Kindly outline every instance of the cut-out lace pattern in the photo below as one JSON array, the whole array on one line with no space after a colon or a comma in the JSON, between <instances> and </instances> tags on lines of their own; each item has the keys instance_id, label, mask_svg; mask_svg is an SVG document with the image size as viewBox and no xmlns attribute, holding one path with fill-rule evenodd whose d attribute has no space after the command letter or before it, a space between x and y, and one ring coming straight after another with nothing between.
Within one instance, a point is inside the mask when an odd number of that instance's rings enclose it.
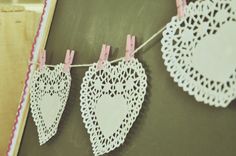
<instances>
[{"instance_id":1,"label":"cut-out lace pattern","mask_svg":"<svg viewBox=\"0 0 236 156\"><path fill-rule=\"evenodd\" d=\"M88 70L85 74L81 88L80 94L81 94L80 100L81 110L84 124L87 130L90 135L90 140L92 144L93 150L94 155L101 155L110 151L118 147L123 143L125 139L127 134L132 126L138 115L143 103L146 92L147 82L147 78L144 69L138 59L133 58L127 62L124 59L115 66L112 66L107 60L104 64L104 67L101 69L97 69L97 63L94 63ZM99 124L95 109L98 105L99 99L105 95L111 97L121 96L126 100L125 104L127 107L127 112L123 118L122 122L120 124L119 128L114 131L110 136L106 136L102 130ZM110 116L115 112L109 112Z\"/></svg>"},{"instance_id":2,"label":"cut-out lace pattern","mask_svg":"<svg viewBox=\"0 0 236 156\"><path fill-rule=\"evenodd\" d=\"M50 138L56 134L59 122L65 107L67 101L71 83L71 78L70 73L63 72L64 64L59 64L52 70L45 66L41 69L39 69L34 72L30 86L30 105L33 118L37 128L39 139L40 145L46 143ZM46 98L45 103L41 103L44 98ZM54 98L51 101L50 98ZM57 98L59 100L53 100ZM50 115L45 113L50 113Z\"/></svg>"},{"instance_id":3,"label":"cut-out lace pattern","mask_svg":"<svg viewBox=\"0 0 236 156\"><path fill-rule=\"evenodd\" d=\"M194 96L196 100L218 107L218 106L225 107L235 98L235 91L236 67L230 76L227 81L217 81L208 77L199 71L193 66L191 58L194 54L193 53L194 49L203 39L209 35L215 35L218 31L225 23L230 22L236 22L236 12L235 0L206 0L199 2L191 3L185 8L186 16L182 18L176 16L172 18L171 22L167 24L166 29L163 33L162 45L162 49L164 62L170 74L178 84L185 91Z\"/></svg>"}]
</instances>

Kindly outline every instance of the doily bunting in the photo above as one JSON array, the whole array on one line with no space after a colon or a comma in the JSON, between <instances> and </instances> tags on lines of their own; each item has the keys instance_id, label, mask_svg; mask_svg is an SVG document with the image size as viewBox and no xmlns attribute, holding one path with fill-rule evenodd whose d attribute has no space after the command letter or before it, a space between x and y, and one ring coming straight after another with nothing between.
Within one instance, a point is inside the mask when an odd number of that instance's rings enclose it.
<instances>
[{"instance_id":1,"label":"doily bunting","mask_svg":"<svg viewBox=\"0 0 236 156\"><path fill-rule=\"evenodd\" d=\"M144 68L138 59L134 58L134 53L144 46L160 32L157 32L145 43L135 50L135 37L128 34L125 57L110 62L107 60L109 55L110 46L104 44L103 46L99 61L97 63L80 65L71 65L73 60L74 52L67 51L66 59L64 64L50 65L55 68L52 71L45 63L46 54L40 55L39 68L34 72L30 86L30 103L31 110L38 132L40 145L46 143L50 138L56 134L58 126L68 98L71 82L70 67L89 67L83 79L80 92L80 103L83 121L90 136L94 155L98 156L109 152L120 146L124 141L129 131L136 119L143 104L147 86L147 78ZM166 29L163 33L162 48L164 62L168 70L176 83L197 100L211 105L224 107L228 106L231 101L236 98L236 66L234 59L236 56L236 46L235 42L236 38L236 0L205 0L199 2L191 3L187 6L179 6L178 11L180 16L176 16L172 18L171 22L166 25ZM117 65L111 65L116 62L118 62Z\"/></svg>"}]
</instances>

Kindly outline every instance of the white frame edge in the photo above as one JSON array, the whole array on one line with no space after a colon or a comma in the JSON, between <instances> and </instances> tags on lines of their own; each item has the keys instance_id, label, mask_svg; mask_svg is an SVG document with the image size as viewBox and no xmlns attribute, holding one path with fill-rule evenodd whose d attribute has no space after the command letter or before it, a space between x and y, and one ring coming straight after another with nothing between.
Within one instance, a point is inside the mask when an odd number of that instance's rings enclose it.
<instances>
[{"instance_id":1,"label":"white frame edge","mask_svg":"<svg viewBox=\"0 0 236 156\"><path fill-rule=\"evenodd\" d=\"M18 107L16 116L9 143L8 148L6 155L9 156L16 156L18 152L25 125L29 109L29 84L33 73L36 68L36 63L38 59L39 50L44 49L48 35L51 23L55 8L56 4L56 0L45 0L44 3L44 8L41 16L41 20L35 37L35 40L32 46L31 55L32 57L31 62L35 63L33 64L29 64L28 67L28 71L26 76L26 80L24 85L24 89L22 93L21 101Z\"/></svg>"}]
</instances>

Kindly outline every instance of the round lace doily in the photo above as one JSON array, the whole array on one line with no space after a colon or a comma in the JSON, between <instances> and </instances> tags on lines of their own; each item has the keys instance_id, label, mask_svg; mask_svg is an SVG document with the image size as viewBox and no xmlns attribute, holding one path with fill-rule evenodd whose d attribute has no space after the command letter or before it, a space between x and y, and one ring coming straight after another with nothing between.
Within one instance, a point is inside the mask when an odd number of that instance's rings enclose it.
<instances>
[{"instance_id":1,"label":"round lace doily","mask_svg":"<svg viewBox=\"0 0 236 156\"><path fill-rule=\"evenodd\" d=\"M195 97L197 101L201 101L210 105L225 107L235 98L235 92L236 88L235 84L236 76L236 64L234 58L236 58L236 46L235 42L236 38L236 4L235 0L207 0L199 2L191 3L186 7L184 18L173 17L170 23L167 24L166 29L163 33L162 45L162 49L164 62L170 74L178 84L181 87L191 95Z\"/></svg>"},{"instance_id":2,"label":"round lace doily","mask_svg":"<svg viewBox=\"0 0 236 156\"><path fill-rule=\"evenodd\" d=\"M140 62L136 59L132 58L131 60L127 62L124 59L115 66L112 66L109 62L105 62L103 69L97 69L97 63L90 67L87 72L86 72L81 85L80 97L81 103L80 102L83 121L87 130L90 135L90 140L92 144L94 155L101 155L110 151L118 147L123 143L125 139L127 134L132 126L138 115L143 103L146 92L147 82L147 78L145 74L145 71Z\"/></svg>"},{"instance_id":3,"label":"round lace doily","mask_svg":"<svg viewBox=\"0 0 236 156\"><path fill-rule=\"evenodd\" d=\"M30 86L30 105L33 118L37 128L39 139L40 145L46 143L50 138L56 134L59 122L65 107L70 89L71 79L70 73L63 72L64 64L59 64L52 70L45 66L41 70L39 69L34 72Z\"/></svg>"}]
</instances>

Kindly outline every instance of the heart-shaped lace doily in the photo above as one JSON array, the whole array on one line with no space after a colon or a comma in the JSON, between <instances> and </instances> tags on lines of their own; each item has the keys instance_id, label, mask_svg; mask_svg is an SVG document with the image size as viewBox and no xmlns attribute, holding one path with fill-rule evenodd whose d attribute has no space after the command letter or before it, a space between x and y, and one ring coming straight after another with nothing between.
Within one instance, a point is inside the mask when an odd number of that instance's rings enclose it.
<instances>
[{"instance_id":1,"label":"heart-shaped lace doily","mask_svg":"<svg viewBox=\"0 0 236 156\"><path fill-rule=\"evenodd\" d=\"M65 107L67 101L70 88L71 81L71 77L69 72L64 72L64 64L59 64L52 70L45 66L41 69L35 71L32 78L30 89L30 103L32 115L34 120L37 127L40 145L46 143L50 138L56 134L59 122Z\"/></svg>"},{"instance_id":2,"label":"heart-shaped lace doily","mask_svg":"<svg viewBox=\"0 0 236 156\"><path fill-rule=\"evenodd\" d=\"M96 63L88 69L81 85L81 98L80 96L81 104L80 102L83 120L87 129L87 130L90 135L90 140L92 144L94 155L101 155L110 151L118 147L123 143L125 139L127 134L132 126L138 115L143 103L146 92L147 83L147 79L144 68L143 68L141 63L136 59L133 58L127 62L124 59L115 66L113 66L108 62L106 61L102 69L97 69L97 65Z\"/></svg>"},{"instance_id":3,"label":"heart-shaped lace doily","mask_svg":"<svg viewBox=\"0 0 236 156\"><path fill-rule=\"evenodd\" d=\"M185 8L185 17L181 18L173 17L171 22L167 24L166 29L163 33L162 46L163 58L168 70L176 83L191 95L194 95L197 101L201 101L210 105L225 107L236 97L236 84L236 65L235 61L236 55L236 16L235 9L236 11L235 0L207 0L199 2L191 3Z\"/></svg>"}]
</instances>

